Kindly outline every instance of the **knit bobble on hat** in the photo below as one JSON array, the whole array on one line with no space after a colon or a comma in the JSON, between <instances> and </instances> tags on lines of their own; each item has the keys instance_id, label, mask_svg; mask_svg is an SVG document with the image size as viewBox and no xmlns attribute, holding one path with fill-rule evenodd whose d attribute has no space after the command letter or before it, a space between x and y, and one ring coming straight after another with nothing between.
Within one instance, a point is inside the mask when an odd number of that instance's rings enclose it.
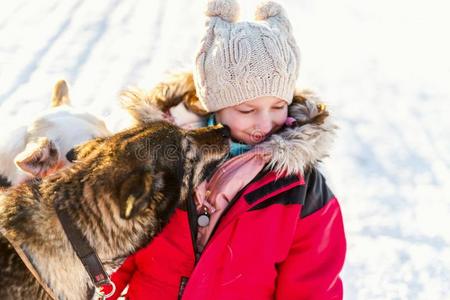
<instances>
[{"instance_id":1,"label":"knit bobble on hat","mask_svg":"<svg viewBox=\"0 0 450 300\"><path fill-rule=\"evenodd\" d=\"M280 4L273 1L266 1L258 5L255 12L255 20L259 21L266 20L273 25L273 21L277 22L278 26L282 26L284 28L288 31L292 30L290 22L287 17L286 13L284 9Z\"/></svg>"},{"instance_id":2,"label":"knit bobble on hat","mask_svg":"<svg viewBox=\"0 0 450 300\"><path fill-rule=\"evenodd\" d=\"M219 17L226 21L230 22L234 22L238 19L239 13L239 6L235 0L209 0L207 6L206 15L210 17Z\"/></svg>"},{"instance_id":3,"label":"knit bobble on hat","mask_svg":"<svg viewBox=\"0 0 450 300\"><path fill-rule=\"evenodd\" d=\"M281 14L284 16L284 11L283 7L279 4L275 2L271 1L266 1L257 6L255 13L255 20L265 20L271 17L277 16Z\"/></svg>"}]
</instances>

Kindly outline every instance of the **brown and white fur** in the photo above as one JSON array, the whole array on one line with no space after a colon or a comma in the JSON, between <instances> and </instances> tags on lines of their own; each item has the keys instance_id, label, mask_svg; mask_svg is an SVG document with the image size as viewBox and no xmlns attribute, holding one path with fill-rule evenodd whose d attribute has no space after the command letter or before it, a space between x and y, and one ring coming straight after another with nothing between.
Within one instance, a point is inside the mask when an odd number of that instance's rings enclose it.
<instances>
[{"instance_id":1,"label":"brown and white fur","mask_svg":"<svg viewBox=\"0 0 450 300\"><path fill-rule=\"evenodd\" d=\"M0 134L0 186L16 185L32 178L40 178L55 172L69 163L65 156L68 151L76 145L97 137L104 137L110 134L103 121L97 117L85 111L74 108L70 105L69 93L67 84L64 80L60 80L54 85L51 102L51 108L41 114L30 122L12 125L9 130L3 130Z\"/></svg>"},{"instance_id":2,"label":"brown and white fur","mask_svg":"<svg viewBox=\"0 0 450 300\"><path fill-rule=\"evenodd\" d=\"M222 126L218 126L187 131L165 121L150 121L146 118L137 119L137 126L109 137L95 139L75 148L69 155L76 161L73 165L39 181L28 182L0 193L0 229L20 245L28 255L42 277L60 299L83 299L92 285L86 272L68 241L56 216L55 206L68 212L103 262L109 262L128 255L147 243L166 223L177 206L185 210L187 197L192 194L192 189L207 177L209 172L224 160L229 150L229 130ZM4 239L0 239L0 299L48 299L46 295L19 261ZM134 99L134 109L144 109L138 107L139 99Z\"/></svg>"}]
</instances>

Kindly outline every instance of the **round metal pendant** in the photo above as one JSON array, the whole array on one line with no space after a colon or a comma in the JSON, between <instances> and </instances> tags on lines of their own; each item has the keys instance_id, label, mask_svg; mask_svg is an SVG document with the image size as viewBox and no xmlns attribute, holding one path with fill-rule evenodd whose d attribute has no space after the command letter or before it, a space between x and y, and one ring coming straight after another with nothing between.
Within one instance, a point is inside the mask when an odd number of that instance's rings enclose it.
<instances>
[{"instance_id":1,"label":"round metal pendant","mask_svg":"<svg viewBox=\"0 0 450 300\"><path fill-rule=\"evenodd\" d=\"M208 215L204 214L203 214L199 216L198 215L197 222L200 227L204 227L209 225L210 219Z\"/></svg>"}]
</instances>

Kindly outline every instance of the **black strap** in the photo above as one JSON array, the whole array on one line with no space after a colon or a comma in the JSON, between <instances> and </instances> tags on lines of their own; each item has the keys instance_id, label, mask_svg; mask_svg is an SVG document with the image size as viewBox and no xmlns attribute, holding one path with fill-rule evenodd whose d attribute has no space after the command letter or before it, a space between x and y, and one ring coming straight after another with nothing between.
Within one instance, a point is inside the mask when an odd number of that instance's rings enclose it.
<instances>
[{"instance_id":1,"label":"black strap","mask_svg":"<svg viewBox=\"0 0 450 300\"><path fill-rule=\"evenodd\" d=\"M74 223L69 215L66 210L60 209L55 205L55 209L58 216L60 222L74 250L84 266L95 286L99 288L104 285L111 283L108 275L105 271L102 264L99 259L96 253L92 248L86 238L79 229Z\"/></svg>"}]
</instances>

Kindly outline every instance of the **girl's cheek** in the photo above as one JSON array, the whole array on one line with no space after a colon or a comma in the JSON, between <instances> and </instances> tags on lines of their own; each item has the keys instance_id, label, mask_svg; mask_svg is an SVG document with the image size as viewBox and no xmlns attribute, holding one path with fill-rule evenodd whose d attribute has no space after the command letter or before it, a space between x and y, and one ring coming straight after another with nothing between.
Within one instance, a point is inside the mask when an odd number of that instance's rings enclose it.
<instances>
[{"instance_id":1,"label":"girl's cheek","mask_svg":"<svg viewBox=\"0 0 450 300\"><path fill-rule=\"evenodd\" d=\"M277 115L273 117L273 123L277 125L284 125L288 117L287 112L288 111L280 111L280 112L276 114Z\"/></svg>"}]
</instances>

